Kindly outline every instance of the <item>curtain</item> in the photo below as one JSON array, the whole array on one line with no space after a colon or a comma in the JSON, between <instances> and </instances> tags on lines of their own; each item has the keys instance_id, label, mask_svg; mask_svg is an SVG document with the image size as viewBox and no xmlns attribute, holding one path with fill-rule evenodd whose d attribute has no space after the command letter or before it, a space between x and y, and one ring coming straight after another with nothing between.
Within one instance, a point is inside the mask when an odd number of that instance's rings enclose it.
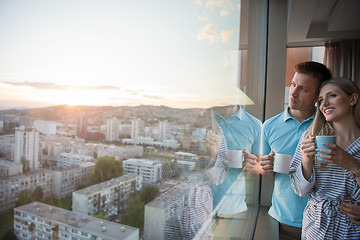
<instances>
[{"instance_id":1,"label":"curtain","mask_svg":"<svg viewBox=\"0 0 360 240\"><path fill-rule=\"evenodd\" d=\"M331 70L333 77L344 77L348 78L357 83L358 86L360 86L360 39L355 39L353 40L345 40L330 42L325 43L324 64Z\"/></svg>"}]
</instances>

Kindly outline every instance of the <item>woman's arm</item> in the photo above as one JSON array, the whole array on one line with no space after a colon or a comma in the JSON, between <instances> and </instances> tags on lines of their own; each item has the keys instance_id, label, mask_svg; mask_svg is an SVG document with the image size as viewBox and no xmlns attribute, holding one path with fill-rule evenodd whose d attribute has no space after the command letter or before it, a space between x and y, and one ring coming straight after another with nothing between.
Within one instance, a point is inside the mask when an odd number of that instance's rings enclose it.
<instances>
[{"instance_id":1,"label":"woman's arm","mask_svg":"<svg viewBox=\"0 0 360 240\"><path fill-rule=\"evenodd\" d=\"M325 162L334 164L349 171L354 177L358 185L360 186L360 163L359 161L344 150L335 144L327 143L324 145L333 149L321 149L319 150L320 154L320 158L321 156L325 161ZM321 152L324 153L331 154L329 155L321 154Z\"/></svg>"},{"instance_id":2,"label":"woman's arm","mask_svg":"<svg viewBox=\"0 0 360 240\"><path fill-rule=\"evenodd\" d=\"M315 178L313 172L313 163L308 165L305 161L306 172L305 172L308 176L308 178L305 177L303 168L303 163L304 159L303 158L302 148L303 144L301 139L299 142L293 158L292 161L289 172L291 181L291 184L293 188L295 193L301 197L306 195L311 191L315 184Z\"/></svg>"}]
</instances>

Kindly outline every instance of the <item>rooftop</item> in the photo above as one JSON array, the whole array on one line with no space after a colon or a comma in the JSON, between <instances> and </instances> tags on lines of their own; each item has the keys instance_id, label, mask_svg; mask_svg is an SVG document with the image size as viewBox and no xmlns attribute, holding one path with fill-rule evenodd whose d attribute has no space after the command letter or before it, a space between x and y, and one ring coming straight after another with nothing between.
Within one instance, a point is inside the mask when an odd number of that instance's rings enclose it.
<instances>
[{"instance_id":1,"label":"rooftop","mask_svg":"<svg viewBox=\"0 0 360 240\"><path fill-rule=\"evenodd\" d=\"M102 238L113 239L126 239L130 236L135 234L139 236L139 229L132 227L108 221L88 216L84 214L77 213L45 204L38 202L34 202L15 208L15 210L20 210L28 214L34 215L62 225L66 225L94 235L101 236Z\"/></svg>"},{"instance_id":2,"label":"rooftop","mask_svg":"<svg viewBox=\"0 0 360 240\"><path fill-rule=\"evenodd\" d=\"M83 189L76 191L77 194L82 194L86 195L93 194L97 192L101 192L103 190L112 186L115 186L121 183L123 183L132 180L136 180L134 179L141 177L139 176L127 175L123 175L123 176L106 181Z\"/></svg>"}]
</instances>

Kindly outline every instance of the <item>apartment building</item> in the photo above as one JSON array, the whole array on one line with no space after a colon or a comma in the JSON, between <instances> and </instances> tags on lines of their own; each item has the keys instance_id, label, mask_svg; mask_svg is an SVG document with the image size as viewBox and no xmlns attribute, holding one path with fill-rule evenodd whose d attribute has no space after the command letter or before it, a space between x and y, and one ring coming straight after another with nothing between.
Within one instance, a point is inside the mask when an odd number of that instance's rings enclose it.
<instances>
[{"instance_id":1,"label":"apartment building","mask_svg":"<svg viewBox=\"0 0 360 240\"><path fill-rule=\"evenodd\" d=\"M88 215L93 215L101 213L108 219L111 219L117 215L126 207L128 200L136 194L142 187L142 176L137 176L125 175L120 177L109 180L96 185L91 186L77 191L72 193L72 208L74 212L76 212Z\"/></svg>"},{"instance_id":2,"label":"apartment building","mask_svg":"<svg viewBox=\"0 0 360 240\"><path fill-rule=\"evenodd\" d=\"M123 160L123 164L124 174L142 176L144 184L145 183L152 183L157 182L162 179L162 164L156 161L144 159L129 159L124 161Z\"/></svg>"},{"instance_id":3,"label":"apartment building","mask_svg":"<svg viewBox=\"0 0 360 240\"><path fill-rule=\"evenodd\" d=\"M4 157L8 159L14 159L14 153L15 139L15 135L1 135L0 138L0 154Z\"/></svg>"},{"instance_id":4,"label":"apartment building","mask_svg":"<svg viewBox=\"0 0 360 240\"><path fill-rule=\"evenodd\" d=\"M117 118L113 117L115 118L107 119L106 122L106 140L112 142L110 141L115 141L119 140L119 130L120 122Z\"/></svg>"},{"instance_id":5,"label":"apartment building","mask_svg":"<svg viewBox=\"0 0 360 240\"><path fill-rule=\"evenodd\" d=\"M142 157L143 153L143 147L141 146L127 146L123 147L111 145L110 146L106 145L101 145L103 146L98 147L97 154L97 158L107 156L114 157L116 161L117 160L122 160L137 157Z\"/></svg>"},{"instance_id":6,"label":"apartment building","mask_svg":"<svg viewBox=\"0 0 360 240\"><path fill-rule=\"evenodd\" d=\"M191 153L186 152L182 152L178 151L180 152L175 152L175 156L177 161L184 161L191 162L195 163L196 168L201 168L201 163L198 155Z\"/></svg>"},{"instance_id":7,"label":"apartment building","mask_svg":"<svg viewBox=\"0 0 360 240\"><path fill-rule=\"evenodd\" d=\"M54 184L53 183L53 172L49 170L47 171L37 171L30 173L18 175L14 176L6 177L0 180L0 213L6 212L15 207L16 202L18 199L19 193L24 190L30 190L32 193L38 185L41 187L45 198L46 197L52 196Z\"/></svg>"},{"instance_id":8,"label":"apartment building","mask_svg":"<svg viewBox=\"0 0 360 240\"><path fill-rule=\"evenodd\" d=\"M10 161L0 159L0 177L6 177L21 174L23 173L23 165Z\"/></svg>"},{"instance_id":9,"label":"apartment building","mask_svg":"<svg viewBox=\"0 0 360 240\"><path fill-rule=\"evenodd\" d=\"M39 169L39 164L41 159L42 151L42 146L41 148L42 140L42 134L34 128L28 128L24 129L16 129L15 134L15 143L14 160L16 163L20 163L23 156L29 163L29 167L31 171Z\"/></svg>"},{"instance_id":10,"label":"apartment building","mask_svg":"<svg viewBox=\"0 0 360 240\"><path fill-rule=\"evenodd\" d=\"M57 157L56 164L57 167L68 167L78 165L85 162L95 162L95 160L93 157L89 156L63 152Z\"/></svg>"},{"instance_id":11,"label":"apartment building","mask_svg":"<svg viewBox=\"0 0 360 240\"><path fill-rule=\"evenodd\" d=\"M79 166L74 166L66 168L58 169L53 172L53 183L54 181L53 197L58 198L63 198L72 195L72 192L76 191L79 186L88 186L90 183L90 175L95 167L95 163L91 162L86 162L78 165Z\"/></svg>"},{"instance_id":12,"label":"apartment building","mask_svg":"<svg viewBox=\"0 0 360 240\"><path fill-rule=\"evenodd\" d=\"M77 124L76 133L79 138L83 138L87 137L88 131L88 118L87 113L84 112L80 114L77 119Z\"/></svg>"},{"instance_id":13,"label":"apartment building","mask_svg":"<svg viewBox=\"0 0 360 240\"><path fill-rule=\"evenodd\" d=\"M210 187L200 181L196 182L187 181L179 184L145 205L144 226L144 239L147 240L155 239L159 240L174 239L193 239L204 227L212 218L212 210L213 206L212 195Z\"/></svg>"},{"instance_id":14,"label":"apartment building","mask_svg":"<svg viewBox=\"0 0 360 240\"><path fill-rule=\"evenodd\" d=\"M80 186L88 186L90 182L89 176L96 165L93 163L83 163L77 166L55 170L36 171L29 173L6 177L0 180L0 214L14 208L20 192L24 190L29 190L33 192L37 186L41 187L45 198L46 197L63 198L69 196Z\"/></svg>"},{"instance_id":15,"label":"apartment building","mask_svg":"<svg viewBox=\"0 0 360 240\"><path fill-rule=\"evenodd\" d=\"M132 227L92 217L52 206L38 202L33 202L26 205L21 206L14 209L14 233L19 240L30 239L37 239L41 240L50 239L60 239L83 240L87 239L106 240L116 240L120 239L125 240L139 240L139 229Z\"/></svg>"}]
</instances>

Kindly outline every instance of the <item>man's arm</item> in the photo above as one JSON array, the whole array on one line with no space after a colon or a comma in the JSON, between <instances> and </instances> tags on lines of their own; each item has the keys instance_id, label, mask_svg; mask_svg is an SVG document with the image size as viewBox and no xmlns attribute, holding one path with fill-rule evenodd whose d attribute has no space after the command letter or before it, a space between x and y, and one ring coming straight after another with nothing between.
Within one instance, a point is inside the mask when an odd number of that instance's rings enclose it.
<instances>
[{"instance_id":1,"label":"man's arm","mask_svg":"<svg viewBox=\"0 0 360 240\"><path fill-rule=\"evenodd\" d=\"M341 204L337 206L341 212L349 217L353 223L359 226L360 226L360 205L356 205L345 202L341 202Z\"/></svg>"}]
</instances>

